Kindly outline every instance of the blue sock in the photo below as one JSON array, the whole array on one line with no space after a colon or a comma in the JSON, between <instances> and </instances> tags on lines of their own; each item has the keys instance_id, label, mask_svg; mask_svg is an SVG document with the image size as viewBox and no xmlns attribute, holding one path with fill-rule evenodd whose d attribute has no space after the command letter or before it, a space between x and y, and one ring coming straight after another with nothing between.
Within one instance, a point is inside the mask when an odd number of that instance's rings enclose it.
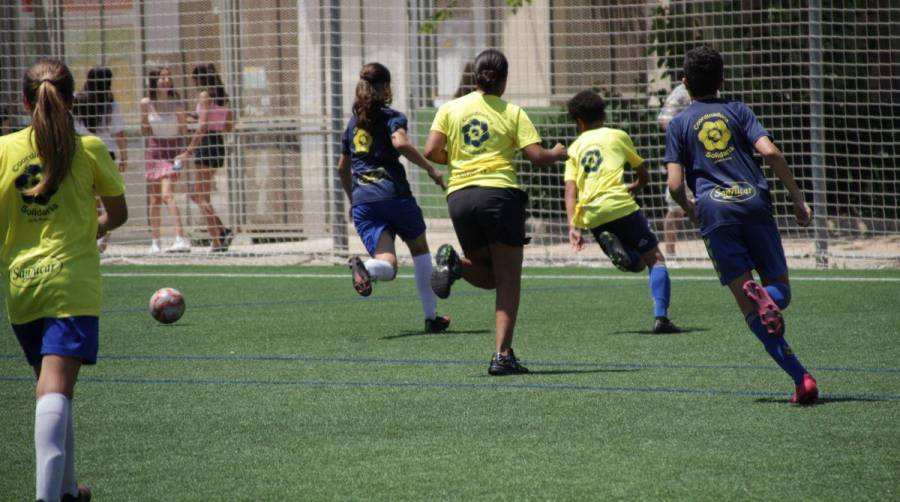
<instances>
[{"instance_id":1,"label":"blue sock","mask_svg":"<svg viewBox=\"0 0 900 502\"><path fill-rule=\"evenodd\" d=\"M784 283L774 283L765 287L765 288L769 295L779 308L783 310L790 304L791 298L791 294L789 285Z\"/></svg>"},{"instance_id":2,"label":"blue sock","mask_svg":"<svg viewBox=\"0 0 900 502\"><path fill-rule=\"evenodd\" d=\"M784 337L777 337L770 335L761 322L759 316L756 312L751 312L746 317L746 321L751 330L763 344L766 350L775 362L787 373L793 378L794 382L798 384L802 382L803 374L807 372L799 360L794 354Z\"/></svg>"},{"instance_id":3,"label":"blue sock","mask_svg":"<svg viewBox=\"0 0 900 502\"><path fill-rule=\"evenodd\" d=\"M651 268L649 272L650 278L650 287L651 293L654 303L654 317L667 317L668 308L670 303L671 285L667 267L658 265Z\"/></svg>"}]
</instances>

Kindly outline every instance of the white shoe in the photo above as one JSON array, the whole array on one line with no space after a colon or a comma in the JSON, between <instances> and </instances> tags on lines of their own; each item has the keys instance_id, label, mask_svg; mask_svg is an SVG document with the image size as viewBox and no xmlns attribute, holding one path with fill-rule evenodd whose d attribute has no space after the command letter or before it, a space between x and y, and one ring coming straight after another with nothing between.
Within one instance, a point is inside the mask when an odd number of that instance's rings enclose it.
<instances>
[{"instance_id":1,"label":"white shoe","mask_svg":"<svg viewBox=\"0 0 900 502\"><path fill-rule=\"evenodd\" d=\"M101 254L106 250L109 238L109 232L102 237L96 240L99 253L101 253Z\"/></svg>"},{"instance_id":2,"label":"white shoe","mask_svg":"<svg viewBox=\"0 0 900 502\"><path fill-rule=\"evenodd\" d=\"M189 241L181 237L176 237L174 243L168 248L166 250L167 253L188 253L191 249L191 245Z\"/></svg>"},{"instance_id":3,"label":"white shoe","mask_svg":"<svg viewBox=\"0 0 900 502\"><path fill-rule=\"evenodd\" d=\"M151 246L149 252L151 254L157 254L161 253L161 249L160 244L158 240L154 240L151 242Z\"/></svg>"}]
</instances>

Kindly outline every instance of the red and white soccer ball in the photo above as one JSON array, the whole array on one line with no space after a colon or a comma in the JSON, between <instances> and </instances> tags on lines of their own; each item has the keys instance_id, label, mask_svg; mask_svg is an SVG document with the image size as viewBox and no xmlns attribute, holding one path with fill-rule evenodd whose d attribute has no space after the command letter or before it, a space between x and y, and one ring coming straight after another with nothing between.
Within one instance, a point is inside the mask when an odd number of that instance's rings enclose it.
<instances>
[{"instance_id":1,"label":"red and white soccer ball","mask_svg":"<svg viewBox=\"0 0 900 502\"><path fill-rule=\"evenodd\" d=\"M154 293L151 298L149 304L150 315L161 323L168 324L178 321L182 316L185 310L185 302L182 293L173 288L161 288Z\"/></svg>"}]
</instances>

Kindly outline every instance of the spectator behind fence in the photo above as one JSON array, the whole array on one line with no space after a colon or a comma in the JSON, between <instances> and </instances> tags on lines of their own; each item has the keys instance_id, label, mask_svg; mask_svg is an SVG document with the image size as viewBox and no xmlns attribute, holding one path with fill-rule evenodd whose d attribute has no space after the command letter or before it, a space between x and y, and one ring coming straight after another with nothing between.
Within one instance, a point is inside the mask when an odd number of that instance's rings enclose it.
<instances>
[{"instance_id":1,"label":"spectator behind fence","mask_svg":"<svg viewBox=\"0 0 900 502\"><path fill-rule=\"evenodd\" d=\"M216 214L211 202L215 170L224 166L225 156L224 133L233 131L233 114L224 85L213 63L204 63L196 65L191 73L194 86L198 91L197 116L197 127L185 151L175 158L184 162L194 156L197 165L193 175L193 183L191 189L191 200L198 205L206 220L207 229L211 239L211 252L224 252L228 250L233 238L233 231L225 227L222 221Z\"/></svg>"},{"instance_id":2,"label":"spectator behind fence","mask_svg":"<svg viewBox=\"0 0 900 502\"><path fill-rule=\"evenodd\" d=\"M141 130L147 141L145 153L147 190L149 197L148 213L151 230L151 243L150 254L161 253L161 205L165 204L174 224L176 237L173 244L165 250L169 252L190 252L190 242L185 238L179 209L175 198L176 184L180 174L180 165L176 165L175 158L181 151L183 137L186 133L186 115L183 103L175 90L170 71L166 68L149 70L148 79L148 96L141 99Z\"/></svg>"},{"instance_id":3,"label":"spectator behind fence","mask_svg":"<svg viewBox=\"0 0 900 502\"><path fill-rule=\"evenodd\" d=\"M113 74L110 68L102 66L96 66L89 70L81 91L76 94L74 99L73 114L75 118L75 131L81 135L91 135L99 137L106 146L112 159L117 162L119 173L124 172L128 161L127 142L124 132L124 119L121 110L112 93L112 84ZM100 252L105 251L110 236L108 232L98 239L97 244ZM99 199L97 203L98 211L104 211Z\"/></svg>"}]
</instances>

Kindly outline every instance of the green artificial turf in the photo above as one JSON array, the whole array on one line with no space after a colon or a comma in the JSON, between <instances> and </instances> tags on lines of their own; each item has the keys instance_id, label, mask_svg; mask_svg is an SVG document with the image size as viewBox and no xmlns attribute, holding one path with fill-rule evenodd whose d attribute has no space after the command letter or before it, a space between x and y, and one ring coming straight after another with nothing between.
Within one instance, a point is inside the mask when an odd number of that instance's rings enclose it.
<instances>
[{"instance_id":1,"label":"green artificial turf","mask_svg":"<svg viewBox=\"0 0 900 502\"><path fill-rule=\"evenodd\" d=\"M817 407L787 405L793 385L747 329L727 289L720 287L709 270L673 270L671 318L688 332L673 336L649 336L653 316L646 275L630 276L606 269L526 268L515 350L531 375L495 378L485 373L493 346L493 293L459 283L438 309L453 316L448 334L422 335L423 320L409 266L395 283L378 283L370 299L357 297L344 267L105 267L105 296L99 364L83 369L75 395L78 478L93 487L95 502L154 500L545 500L674 499L689 500L800 499L821 500L898 499L900 486L900 271L795 271L792 304L786 314L789 342L818 380L823 396ZM28 500L34 498L33 383L30 371L4 317L0 347L0 500ZM166 286L180 288L188 302L187 314L175 325L159 325L147 313L147 301L155 289Z\"/></svg>"}]
</instances>

